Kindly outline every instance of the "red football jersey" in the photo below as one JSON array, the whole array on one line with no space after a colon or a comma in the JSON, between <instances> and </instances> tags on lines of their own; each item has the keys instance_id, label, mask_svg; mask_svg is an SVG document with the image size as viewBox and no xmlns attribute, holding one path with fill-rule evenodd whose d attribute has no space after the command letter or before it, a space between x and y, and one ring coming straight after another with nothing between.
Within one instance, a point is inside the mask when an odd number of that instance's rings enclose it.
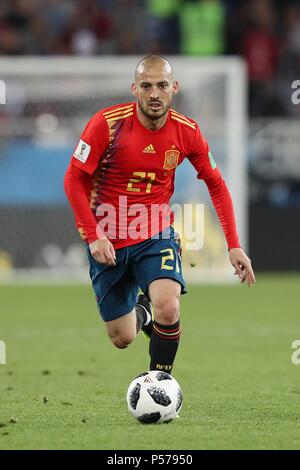
<instances>
[{"instance_id":1,"label":"red football jersey","mask_svg":"<svg viewBox=\"0 0 300 470\"><path fill-rule=\"evenodd\" d=\"M196 122L171 109L164 126L153 132L142 125L137 116L136 103L126 103L101 110L93 116L85 128L71 160L71 165L92 176L84 182L84 189L97 223L97 235L86 234L81 222L76 218L78 228L83 238L90 242L105 233L117 249L134 244L151 237L170 225L173 220L169 204L170 199L174 191L174 181L176 168L185 158L189 159L196 170L200 179L216 181L221 174L211 157L208 144L202 135Z\"/></svg>"}]
</instances>

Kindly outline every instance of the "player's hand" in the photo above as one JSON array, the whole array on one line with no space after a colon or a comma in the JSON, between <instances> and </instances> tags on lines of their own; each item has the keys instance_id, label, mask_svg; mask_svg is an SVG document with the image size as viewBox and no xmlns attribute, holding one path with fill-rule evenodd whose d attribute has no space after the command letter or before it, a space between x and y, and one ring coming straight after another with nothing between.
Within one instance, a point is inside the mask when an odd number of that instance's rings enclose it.
<instances>
[{"instance_id":1,"label":"player's hand","mask_svg":"<svg viewBox=\"0 0 300 470\"><path fill-rule=\"evenodd\" d=\"M97 262L108 265L109 266L115 266L116 264L116 255L115 250L112 244L107 238L102 238L104 239L98 239L91 243L89 245L90 250L92 255Z\"/></svg>"},{"instance_id":2,"label":"player's hand","mask_svg":"<svg viewBox=\"0 0 300 470\"><path fill-rule=\"evenodd\" d=\"M229 251L229 257L231 263L235 269L234 275L238 275L241 283L247 282L248 286L251 287L256 281L254 273L251 265L251 261L241 248L234 248Z\"/></svg>"}]
</instances>

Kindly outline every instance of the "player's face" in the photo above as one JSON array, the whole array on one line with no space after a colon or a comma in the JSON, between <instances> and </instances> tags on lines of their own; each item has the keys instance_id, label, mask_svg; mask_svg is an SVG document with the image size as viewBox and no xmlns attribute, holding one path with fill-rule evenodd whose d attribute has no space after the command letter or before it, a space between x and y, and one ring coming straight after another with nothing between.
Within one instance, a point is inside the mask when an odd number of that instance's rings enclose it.
<instances>
[{"instance_id":1,"label":"player's face","mask_svg":"<svg viewBox=\"0 0 300 470\"><path fill-rule=\"evenodd\" d=\"M167 113L171 106L173 95L178 93L178 84L176 81L172 81L172 76L166 67L159 65L154 67L144 68L142 72L138 74L136 81L132 87L132 92L138 99L138 104L140 109L145 116L151 120L157 120Z\"/></svg>"}]
</instances>

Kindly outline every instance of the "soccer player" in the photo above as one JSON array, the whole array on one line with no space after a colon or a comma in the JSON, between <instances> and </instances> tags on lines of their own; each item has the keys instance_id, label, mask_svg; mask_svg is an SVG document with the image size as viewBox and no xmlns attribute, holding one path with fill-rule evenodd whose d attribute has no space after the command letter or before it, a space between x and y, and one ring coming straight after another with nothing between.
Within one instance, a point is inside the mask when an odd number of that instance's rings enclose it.
<instances>
[{"instance_id":1,"label":"soccer player","mask_svg":"<svg viewBox=\"0 0 300 470\"><path fill-rule=\"evenodd\" d=\"M170 210L169 201L173 193L176 167L187 157L198 173L198 178L205 181L227 241L230 261L241 281L251 286L255 283L255 277L249 259L240 247L231 197L222 176L211 155L208 145L195 121L171 109L172 98L179 92L178 82L174 80L172 67L168 60L159 56L147 56L138 63L135 72L135 80L131 88L136 101L109 107L96 113L87 124L76 148L65 176L65 191L74 212L79 233L86 243L90 267L90 275L100 313L105 323L109 337L117 348L127 348L141 328L150 339L149 352L151 360L150 369L165 371L171 373L181 333L179 313L180 295L186 292L181 266L180 243L172 227L173 215ZM139 287L143 293L138 295Z\"/></svg>"}]
</instances>

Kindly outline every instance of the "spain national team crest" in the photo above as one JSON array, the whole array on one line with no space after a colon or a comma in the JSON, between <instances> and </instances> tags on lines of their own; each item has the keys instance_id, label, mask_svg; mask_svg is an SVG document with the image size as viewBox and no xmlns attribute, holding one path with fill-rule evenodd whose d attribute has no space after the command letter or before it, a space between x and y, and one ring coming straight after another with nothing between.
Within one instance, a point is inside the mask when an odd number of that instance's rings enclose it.
<instances>
[{"instance_id":1,"label":"spain national team crest","mask_svg":"<svg viewBox=\"0 0 300 470\"><path fill-rule=\"evenodd\" d=\"M180 153L180 151L172 149L173 150L167 150L165 153L165 158L163 168L167 170L171 170L177 167L178 162Z\"/></svg>"}]
</instances>

